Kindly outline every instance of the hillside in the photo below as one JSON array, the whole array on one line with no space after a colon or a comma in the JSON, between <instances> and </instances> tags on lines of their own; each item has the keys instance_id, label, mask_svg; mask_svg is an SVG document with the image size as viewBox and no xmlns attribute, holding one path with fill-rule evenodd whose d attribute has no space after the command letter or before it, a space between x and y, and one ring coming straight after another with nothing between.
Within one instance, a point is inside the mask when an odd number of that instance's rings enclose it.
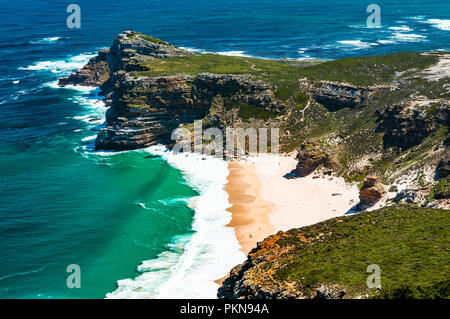
<instances>
[{"instance_id":1,"label":"hillside","mask_svg":"<svg viewBox=\"0 0 450 319\"><path fill-rule=\"evenodd\" d=\"M447 211L399 205L361 214L336 218L310 226L278 233L267 238L248 254L248 258L244 263L234 268L219 290L218 298L244 298L248 299L271 298L418 298L450 298L450 232L450 216ZM371 263L380 266L380 279L381 289L369 289L366 284L367 277L371 274L365 271Z\"/></svg>"}]
</instances>

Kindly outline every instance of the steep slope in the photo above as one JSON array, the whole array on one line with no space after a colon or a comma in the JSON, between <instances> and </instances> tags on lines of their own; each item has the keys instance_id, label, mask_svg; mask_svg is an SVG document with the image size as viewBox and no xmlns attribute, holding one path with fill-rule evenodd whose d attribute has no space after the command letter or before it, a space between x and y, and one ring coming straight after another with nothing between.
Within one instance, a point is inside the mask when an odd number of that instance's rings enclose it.
<instances>
[{"instance_id":1,"label":"steep slope","mask_svg":"<svg viewBox=\"0 0 450 319\"><path fill-rule=\"evenodd\" d=\"M248 254L248 258L244 263L235 267L224 281L218 293L219 298L242 298L249 299L272 298L377 298L413 297L420 298L450 297L450 232L450 216L448 211L404 206L395 206L371 212L336 218L310 226L278 233L267 238ZM373 272L367 272L367 267L372 264L379 265L381 289L371 289L366 286L367 277Z\"/></svg>"}]
</instances>

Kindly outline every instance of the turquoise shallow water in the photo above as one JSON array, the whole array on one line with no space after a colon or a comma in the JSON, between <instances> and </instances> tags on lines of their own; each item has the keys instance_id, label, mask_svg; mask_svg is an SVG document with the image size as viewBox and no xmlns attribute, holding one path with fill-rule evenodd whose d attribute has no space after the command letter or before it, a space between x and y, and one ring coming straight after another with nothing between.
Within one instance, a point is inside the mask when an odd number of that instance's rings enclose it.
<instances>
[{"instance_id":1,"label":"turquoise shallow water","mask_svg":"<svg viewBox=\"0 0 450 319\"><path fill-rule=\"evenodd\" d=\"M80 143L80 135L69 134L65 136L53 135L46 136L46 143L38 143L19 152L14 147L1 149L0 172L2 179L0 189L3 199L1 210L1 230L2 246L0 288L0 297L83 298L87 297L102 298L106 293L114 290L117 279L137 276L136 267L144 260L156 257L176 235L189 233L193 212L183 201L168 203L160 200L178 198L187 198L197 194L188 187L178 171L159 158L144 158L149 154L141 152L131 152L109 156L92 155L87 158L71 150ZM70 264L79 264L82 272L82 289L66 289L66 268Z\"/></svg>"},{"instance_id":2,"label":"turquoise shallow water","mask_svg":"<svg viewBox=\"0 0 450 319\"><path fill-rule=\"evenodd\" d=\"M334 0L317 2L302 0L221 1L217 0L165 1L130 0L125 2L78 0L82 10L82 29L70 30L65 27L66 5L57 1L0 0L1 8L0 17L0 163L0 298L101 298L116 289L118 280L139 277L137 281L124 281L116 297L138 296L141 288L159 284L158 280L165 281L162 296L182 295L191 290L207 290L210 297L214 296L214 286L194 286L203 280L217 279L244 256L233 255L237 244L230 239L231 233L221 229L228 217L221 214L210 216L205 213L218 213L227 205L219 188L224 179L224 167L214 169L213 164L206 173L218 180L205 178L197 185L192 177L187 178L161 158L147 158L147 151L130 152L115 154L96 154L91 151L92 139L102 122L105 109L91 97L89 92L54 88L55 80L82 66L99 48L110 46L116 34L125 29L132 29L153 35L178 45L204 51L275 58L337 58L405 51L450 50L450 4L449 0L377 1L382 10L382 28L369 30L364 25L367 17L366 8L371 1ZM81 289L67 289L66 284L68 264L79 264L82 274ZM142 261L154 260L142 266L150 275L177 262L183 254L181 265L173 273L167 272L157 276L141 276L137 270ZM200 195L205 197L193 210L189 199ZM214 182L220 186L212 193L202 195L206 184L210 190ZM194 161L183 164L185 168L203 163ZM176 285L180 278L187 280L182 287ZM224 268L216 273L209 271L216 269L219 264ZM202 167L193 172L201 175Z\"/></svg>"}]
</instances>

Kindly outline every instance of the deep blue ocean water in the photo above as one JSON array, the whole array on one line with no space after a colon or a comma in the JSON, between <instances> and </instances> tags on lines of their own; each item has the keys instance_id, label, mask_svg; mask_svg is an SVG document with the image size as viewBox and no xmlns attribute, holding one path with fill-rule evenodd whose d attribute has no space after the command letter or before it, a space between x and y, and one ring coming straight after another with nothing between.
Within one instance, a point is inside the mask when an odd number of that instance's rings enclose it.
<instances>
[{"instance_id":1,"label":"deep blue ocean water","mask_svg":"<svg viewBox=\"0 0 450 319\"><path fill-rule=\"evenodd\" d=\"M366 28L367 6L373 1L291 1L279 0L237 1L201 0L179 1L75 1L81 7L81 29L66 28L66 7L74 1L1 1L0 15L0 227L0 298L101 298L116 289L118 280L139 276L137 268L142 261L154 260L159 255L175 264L199 226L192 228L196 212L189 204L189 199L198 195L202 188L195 188L182 172L162 158L145 158L148 153L142 151L113 154L97 154L91 150L92 139L104 119L104 108L95 98L96 92L56 88L56 79L83 65L99 48L109 47L117 33L127 29L136 30L194 50L261 57L302 59L319 58L329 59L404 51L450 50L450 0L376 1L381 8L381 28ZM82 272L82 289L68 289L66 285L66 266L74 263L80 265ZM158 280L168 282L170 275L145 280L152 286Z\"/></svg>"}]
</instances>

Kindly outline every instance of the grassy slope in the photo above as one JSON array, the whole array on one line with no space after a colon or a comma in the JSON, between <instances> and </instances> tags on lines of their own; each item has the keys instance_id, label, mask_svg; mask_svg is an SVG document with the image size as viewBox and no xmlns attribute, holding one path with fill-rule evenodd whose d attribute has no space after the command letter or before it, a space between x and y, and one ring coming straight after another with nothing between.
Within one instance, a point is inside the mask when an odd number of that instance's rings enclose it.
<instances>
[{"instance_id":1,"label":"grassy slope","mask_svg":"<svg viewBox=\"0 0 450 319\"><path fill-rule=\"evenodd\" d=\"M296 282L299 288L307 294L312 292L312 287L322 283L337 283L345 286L356 295L368 293L374 296L374 291L366 288L366 267L371 264L380 265L382 291L377 295L386 297L401 296L428 297L449 297L450 261L450 214L446 211L404 206L382 208L378 211L352 216L332 219L315 225L289 231L277 241L280 251L287 248L288 252L277 259L277 268L273 276L277 281ZM268 270L274 264L267 262L257 265Z\"/></svg>"}]
</instances>

